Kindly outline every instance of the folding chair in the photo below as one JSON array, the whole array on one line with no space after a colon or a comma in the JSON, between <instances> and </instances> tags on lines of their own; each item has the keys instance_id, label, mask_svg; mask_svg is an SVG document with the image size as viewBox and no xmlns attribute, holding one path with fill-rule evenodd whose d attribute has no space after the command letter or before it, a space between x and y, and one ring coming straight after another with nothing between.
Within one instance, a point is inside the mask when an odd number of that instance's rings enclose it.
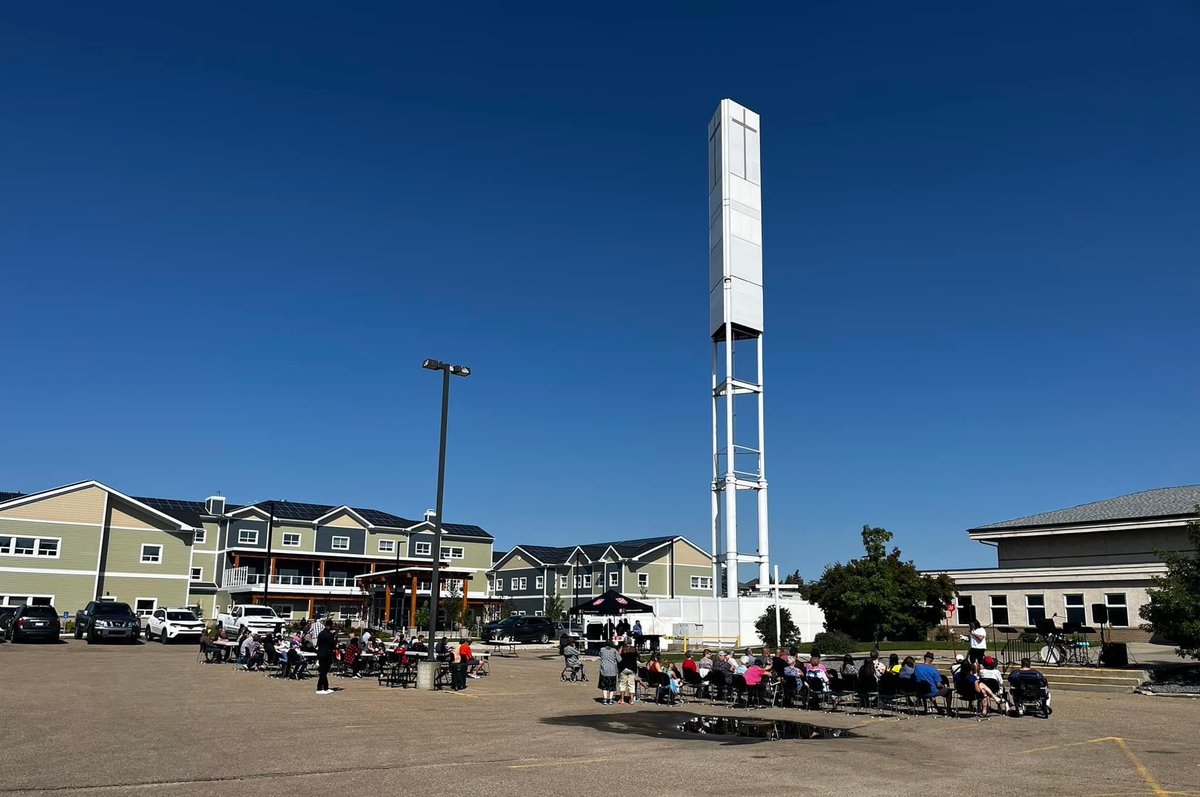
<instances>
[{"instance_id":1,"label":"folding chair","mask_svg":"<svg viewBox=\"0 0 1200 797\"><path fill-rule=\"evenodd\" d=\"M707 696L709 689L709 685L705 680L701 678L698 672L684 670L682 686L691 690L695 699L699 700ZM681 695L683 690L681 687Z\"/></svg>"},{"instance_id":2,"label":"folding chair","mask_svg":"<svg viewBox=\"0 0 1200 797\"><path fill-rule=\"evenodd\" d=\"M739 701L742 702L747 709L751 708L750 700L751 696L744 675L738 674L734 674L732 678L730 691L732 696L730 706L736 706Z\"/></svg>"}]
</instances>

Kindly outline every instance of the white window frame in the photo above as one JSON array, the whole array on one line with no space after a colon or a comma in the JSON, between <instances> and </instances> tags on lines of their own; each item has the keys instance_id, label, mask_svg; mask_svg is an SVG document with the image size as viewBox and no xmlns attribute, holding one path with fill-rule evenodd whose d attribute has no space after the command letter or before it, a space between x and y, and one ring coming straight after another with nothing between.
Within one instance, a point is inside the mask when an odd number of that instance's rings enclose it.
<instances>
[{"instance_id":1,"label":"white window frame","mask_svg":"<svg viewBox=\"0 0 1200 797\"><path fill-rule=\"evenodd\" d=\"M48 605L53 605L55 601L55 595L37 594L2 594L0 597L0 606ZM21 603L14 602L14 598L22 598ZM45 603L34 604L34 600L45 601Z\"/></svg>"},{"instance_id":2,"label":"white window frame","mask_svg":"<svg viewBox=\"0 0 1200 797\"><path fill-rule=\"evenodd\" d=\"M391 539L379 539L377 549L379 553L395 553L396 549L396 541Z\"/></svg>"},{"instance_id":3,"label":"white window frame","mask_svg":"<svg viewBox=\"0 0 1200 797\"><path fill-rule=\"evenodd\" d=\"M510 577L510 591L516 591L519 587L519 579L516 577Z\"/></svg>"},{"instance_id":4,"label":"white window frame","mask_svg":"<svg viewBox=\"0 0 1200 797\"><path fill-rule=\"evenodd\" d=\"M461 559L465 558L465 551L463 547L459 546L443 546L441 549L441 557L443 560L450 559Z\"/></svg>"},{"instance_id":5,"label":"white window frame","mask_svg":"<svg viewBox=\"0 0 1200 797\"><path fill-rule=\"evenodd\" d=\"M425 540L418 540L413 543L414 548L413 555L416 556L431 556L432 542Z\"/></svg>"},{"instance_id":6,"label":"white window frame","mask_svg":"<svg viewBox=\"0 0 1200 797\"><path fill-rule=\"evenodd\" d=\"M1128 628L1129 614L1128 596L1127 593L1104 593L1104 602L1108 616L1108 625L1113 628ZM1126 623L1122 625L1117 625L1112 622L1112 610L1115 608L1125 610L1126 616ZM1118 596L1121 598L1121 604L1110 602L1110 598Z\"/></svg>"},{"instance_id":7,"label":"white window frame","mask_svg":"<svg viewBox=\"0 0 1200 797\"><path fill-rule=\"evenodd\" d=\"M302 536L300 532L282 532L282 547L297 548L302 546ZM289 543L289 539L295 540Z\"/></svg>"},{"instance_id":8,"label":"white window frame","mask_svg":"<svg viewBox=\"0 0 1200 797\"><path fill-rule=\"evenodd\" d=\"M638 574L638 588L644 588L642 587L649 588L649 573L643 572Z\"/></svg>"},{"instance_id":9,"label":"white window frame","mask_svg":"<svg viewBox=\"0 0 1200 797\"><path fill-rule=\"evenodd\" d=\"M564 574L558 577L558 582L559 588L564 590L570 588L569 576Z\"/></svg>"},{"instance_id":10,"label":"white window frame","mask_svg":"<svg viewBox=\"0 0 1200 797\"><path fill-rule=\"evenodd\" d=\"M993 624L1008 626L1012 626L1010 610L1008 603L1008 594L989 594L989 608L990 618ZM997 608L1003 608L1005 615L1005 622L999 623L995 618L995 612ZM1002 599L1003 603L997 603L997 598Z\"/></svg>"},{"instance_id":11,"label":"white window frame","mask_svg":"<svg viewBox=\"0 0 1200 797\"><path fill-rule=\"evenodd\" d=\"M62 538L57 537L39 536L7 532L1 535L10 539L8 545L0 549L0 555L28 558L47 559L60 559L62 544ZM16 547L17 538L33 540L31 553L17 552ZM55 554L41 554L43 542L53 542L55 547Z\"/></svg>"},{"instance_id":12,"label":"white window frame","mask_svg":"<svg viewBox=\"0 0 1200 797\"><path fill-rule=\"evenodd\" d=\"M332 536L330 546L331 551L350 551L350 536Z\"/></svg>"},{"instance_id":13,"label":"white window frame","mask_svg":"<svg viewBox=\"0 0 1200 797\"><path fill-rule=\"evenodd\" d=\"M712 581L712 576L701 576L693 575L691 578L691 588L695 590L711 590L713 586Z\"/></svg>"},{"instance_id":14,"label":"white window frame","mask_svg":"<svg viewBox=\"0 0 1200 797\"><path fill-rule=\"evenodd\" d=\"M151 616L158 607L158 599L155 597L136 597L133 605L134 613L139 617L146 617ZM148 601L153 604L148 610L139 608L138 604L143 601Z\"/></svg>"},{"instance_id":15,"label":"white window frame","mask_svg":"<svg viewBox=\"0 0 1200 797\"><path fill-rule=\"evenodd\" d=\"M162 565L165 551L163 544L143 543L140 549L140 564ZM158 549L157 557L152 559L147 558L147 548L154 548Z\"/></svg>"},{"instance_id":16,"label":"white window frame","mask_svg":"<svg viewBox=\"0 0 1200 797\"><path fill-rule=\"evenodd\" d=\"M609 577L608 584L609 587L619 587L619 580L620 576L619 572L614 571L609 573Z\"/></svg>"},{"instance_id":17,"label":"white window frame","mask_svg":"<svg viewBox=\"0 0 1200 797\"><path fill-rule=\"evenodd\" d=\"M206 529L201 528L194 530L193 544L205 544L207 538Z\"/></svg>"},{"instance_id":18,"label":"white window frame","mask_svg":"<svg viewBox=\"0 0 1200 797\"><path fill-rule=\"evenodd\" d=\"M583 588L588 589L592 587L592 573L586 573L582 575L583 579Z\"/></svg>"},{"instance_id":19,"label":"white window frame","mask_svg":"<svg viewBox=\"0 0 1200 797\"><path fill-rule=\"evenodd\" d=\"M248 528L239 528L237 545L257 545L259 538L259 530ZM248 539L247 535L253 535Z\"/></svg>"},{"instance_id":20,"label":"white window frame","mask_svg":"<svg viewBox=\"0 0 1200 797\"><path fill-rule=\"evenodd\" d=\"M1064 621L1068 617L1071 609L1077 609L1083 612L1083 619L1079 625L1087 625L1086 606L1086 595L1083 593L1063 593L1062 597L1064 609ZM1080 602L1076 605L1072 605L1068 603L1068 598L1078 598Z\"/></svg>"},{"instance_id":21,"label":"white window frame","mask_svg":"<svg viewBox=\"0 0 1200 797\"><path fill-rule=\"evenodd\" d=\"M535 590L544 590L544 576L535 576Z\"/></svg>"},{"instance_id":22,"label":"white window frame","mask_svg":"<svg viewBox=\"0 0 1200 797\"><path fill-rule=\"evenodd\" d=\"M192 566L190 567L189 578L190 581L203 581L203 567Z\"/></svg>"},{"instance_id":23,"label":"white window frame","mask_svg":"<svg viewBox=\"0 0 1200 797\"><path fill-rule=\"evenodd\" d=\"M1030 621L1030 609L1041 609L1044 617L1048 617L1046 610L1045 593L1025 593L1026 613L1026 627L1036 627L1037 623ZM1041 598L1040 605L1031 603L1030 598Z\"/></svg>"}]
</instances>

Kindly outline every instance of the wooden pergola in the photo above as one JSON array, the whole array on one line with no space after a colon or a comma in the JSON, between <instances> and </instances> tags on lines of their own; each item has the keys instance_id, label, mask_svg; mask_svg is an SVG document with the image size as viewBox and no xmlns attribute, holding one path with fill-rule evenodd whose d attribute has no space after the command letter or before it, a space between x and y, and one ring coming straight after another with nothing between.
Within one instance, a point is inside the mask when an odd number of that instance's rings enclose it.
<instances>
[{"instance_id":1,"label":"wooden pergola","mask_svg":"<svg viewBox=\"0 0 1200 797\"><path fill-rule=\"evenodd\" d=\"M390 619L392 607L392 594L398 586L407 585L410 598L408 626L416 626L418 587L422 580L432 581L432 569L430 565L408 565L402 564L399 568L360 575L356 579L364 590L374 586L383 586L387 588L385 594L384 616ZM462 584L461 608L465 609L469 606L468 591L468 583L474 572L466 570L457 570L451 567L439 567L439 580L443 583L449 579L459 579Z\"/></svg>"}]
</instances>

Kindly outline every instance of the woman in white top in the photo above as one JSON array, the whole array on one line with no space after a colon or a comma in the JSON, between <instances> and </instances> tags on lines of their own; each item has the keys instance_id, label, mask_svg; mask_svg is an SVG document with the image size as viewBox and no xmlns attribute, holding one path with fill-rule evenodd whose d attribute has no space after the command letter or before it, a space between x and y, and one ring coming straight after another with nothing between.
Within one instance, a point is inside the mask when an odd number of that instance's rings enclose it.
<instances>
[{"instance_id":1,"label":"woman in white top","mask_svg":"<svg viewBox=\"0 0 1200 797\"><path fill-rule=\"evenodd\" d=\"M973 620L970 625L970 632L968 636L959 636L964 641L969 642L968 660L973 664L977 663L981 664L986 656L987 644L987 636L986 631L978 622Z\"/></svg>"}]
</instances>

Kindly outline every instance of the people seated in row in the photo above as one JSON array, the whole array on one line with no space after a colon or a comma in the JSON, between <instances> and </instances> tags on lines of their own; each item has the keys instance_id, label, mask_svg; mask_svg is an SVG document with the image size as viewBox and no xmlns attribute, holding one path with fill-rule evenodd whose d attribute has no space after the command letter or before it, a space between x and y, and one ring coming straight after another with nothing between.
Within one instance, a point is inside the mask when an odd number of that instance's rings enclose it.
<instances>
[{"instance_id":1,"label":"people seated in row","mask_svg":"<svg viewBox=\"0 0 1200 797\"><path fill-rule=\"evenodd\" d=\"M239 661L243 669L251 671L264 669L264 654L257 635L247 632L242 634L239 650Z\"/></svg>"}]
</instances>

